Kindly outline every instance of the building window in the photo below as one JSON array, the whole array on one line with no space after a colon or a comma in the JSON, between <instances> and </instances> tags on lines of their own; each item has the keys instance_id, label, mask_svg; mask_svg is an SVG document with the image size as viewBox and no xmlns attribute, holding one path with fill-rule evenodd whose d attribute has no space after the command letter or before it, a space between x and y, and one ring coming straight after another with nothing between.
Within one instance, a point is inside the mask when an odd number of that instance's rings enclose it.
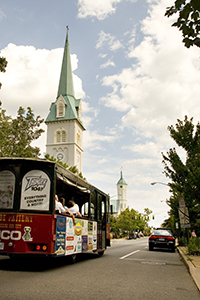
<instances>
[{"instance_id":1,"label":"building window","mask_svg":"<svg viewBox=\"0 0 200 300\"><path fill-rule=\"evenodd\" d=\"M61 133L62 138L62 142L66 142L66 131L64 130L62 130L62 135Z\"/></svg>"},{"instance_id":2,"label":"building window","mask_svg":"<svg viewBox=\"0 0 200 300\"><path fill-rule=\"evenodd\" d=\"M77 143L80 147L81 145L81 134L79 130L77 133Z\"/></svg>"},{"instance_id":3,"label":"building window","mask_svg":"<svg viewBox=\"0 0 200 300\"><path fill-rule=\"evenodd\" d=\"M60 143L60 139L61 141L60 136L60 131L58 131L56 137L57 137L56 140L57 143Z\"/></svg>"},{"instance_id":4,"label":"building window","mask_svg":"<svg viewBox=\"0 0 200 300\"><path fill-rule=\"evenodd\" d=\"M54 138L54 143L65 143L66 141L66 137L67 135L65 130L61 127L62 128L60 128L55 131Z\"/></svg>"},{"instance_id":5,"label":"building window","mask_svg":"<svg viewBox=\"0 0 200 300\"><path fill-rule=\"evenodd\" d=\"M63 117L64 113L64 107L63 103L60 103L58 107L58 115L59 117Z\"/></svg>"},{"instance_id":6,"label":"building window","mask_svg":"<svg viewBox=\"0 0 200 300\"><path fill-rule=\"evenodd\" d=\"M62 96L60 96L56 104L56 116L57 118L61 118L65 117L65 102Z\"/></svg>"}]
</instances>

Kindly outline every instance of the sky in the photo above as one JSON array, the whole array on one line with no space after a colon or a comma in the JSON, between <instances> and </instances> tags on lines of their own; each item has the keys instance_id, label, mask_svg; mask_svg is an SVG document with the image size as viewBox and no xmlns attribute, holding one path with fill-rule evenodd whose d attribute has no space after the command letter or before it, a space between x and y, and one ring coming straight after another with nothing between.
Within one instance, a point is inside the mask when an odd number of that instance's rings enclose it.
<instances>
[{"instance_id":1,"label":"sky","mask_svg":"<svg viewBox=\"0 0 200 300\"><path fill-rule=\"evenodd\" d=\"M142 213L145 207L151 209L155 218L149 222L150 226L159 226L168 216L169 207L165 201L170 198L169 187L165 185L170 181L163 175L162 152L166 154L169 148L176 146L166 127L176 124L177 119L183 120L186 114L189 118L193 117L195 126L200 118L199 94L200 58L199 48L195 47L188 49L183 46L181 32L176 28L171 26L176 16L168 18L164 16L167 7L173 5L174 0L54 0L0 0L0 55L7 58L8 64L5 73L0 73L0 81L2 85L0 92L0 99L7 115L15 117L19 107L31 107L34 113L46 119L51 103L56 100L66 33L66 26L69 25L69 39L76 98L82 98L82 120L86 130L83 136L83 176L91 183L110 195L112 199L116 199L117 189L116 184L120 177L121 169L127 185L127 194L128 206ZM40 147L42 156L46 151L46 125L43 123L44 134L33 144ZM185 155L182 149L176 150L184 161ZM161 182L152 186L152 182Z\"/></svg>"}]
</instances>

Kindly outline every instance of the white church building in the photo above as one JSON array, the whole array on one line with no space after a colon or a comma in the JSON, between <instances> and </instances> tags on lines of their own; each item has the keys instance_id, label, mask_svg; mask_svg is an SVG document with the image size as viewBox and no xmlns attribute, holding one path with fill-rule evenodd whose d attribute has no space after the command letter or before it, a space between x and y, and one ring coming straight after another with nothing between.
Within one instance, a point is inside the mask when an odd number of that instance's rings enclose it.
<instances>
[{"instance_id":1,"label":"white church building","mask_svg":"<svg viewBox=\"0 0 200 300\"><path fill-rule=\"evenodd\" d=\"M55 102L51 103L50 110L45 122L47 126L47 134L46 153L61 161L63 164L67 163L71 167L76 166L79 173L82 172L82 159L83 150L82 146L83 142L83 131L85 130L81 118L81 100L75 98L70 52L68 33L68 26L65 44L62 64L59 84L57 96ZM118 215L127 208L127 184L123 178L122 172L121 170L120 178L117 184L117 199L110 199L110 204L113 209L113 215Z\"/></svg>"},{"instance_id":2,"label":"white church building","mask_svg":"<svg viewBox=\"0 0 200 300\"><path fill-rule=\"evenodd\" d=\"M112 208L112 215L118 215L128 207L127 204L127 184L123 177L122 170L120 173L120 178L117 183L117 199L110 199L110 204Z\"/></svg>"},{"instance_id":3,"label":"white church building","mask_svg":"<svg viewBox=\"0 0 200 300\"><path fill-rule=\"evenodd\" d=\"M57 96L56 101L52 103L50 107L50 111L45 121L47 128L47 136L46 153L60 160L63 164L66 163L71 167L76 166L79 173L82 172L82 155L83 151L82 146L83 136L83 132L85 129L82 123L81 116L81 100L75 98L72 69L71 66L71 62L69 42L68 35L68 26L65 44L62 64L59 84Z\"/></svg>"}]
</instances>

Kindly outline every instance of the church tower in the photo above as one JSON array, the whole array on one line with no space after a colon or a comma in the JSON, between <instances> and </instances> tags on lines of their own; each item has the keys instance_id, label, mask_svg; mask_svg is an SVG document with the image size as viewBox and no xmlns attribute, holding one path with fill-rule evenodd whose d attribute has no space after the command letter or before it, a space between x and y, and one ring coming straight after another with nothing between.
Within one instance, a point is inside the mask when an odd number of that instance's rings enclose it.
<instances>
[{"instance_id":1,"label":"church tower","mask_svg":"<svg viewBox=\"0 0 200 300\"><path fill-rule=\"evenodd\" d=\"M117 183L117 192L119 203L119 214L127 208L127 184L123 178L122 171L121 172L121 176L118 182Z\"/></svg>"},{"instance_id":2,"label":"church tower","mask_svg":"<svg viewBox=\"0 0 200 300\"><path fill-rule=\"evenodd\" d=\"M79 172L82 172L82 156L83 150L82 148L83 132L85 129L82 123L81 116L81 100L75 98L72 69L71 66L71 62L69 42L68 35L68 26L67 28L67 32L64 51L57 97L55 102L51 103L50 110L45 122L47 126L47 138L46 151L49 155L54 157L64 163L66 163L70 166L76 166Z\"/></svg>"},{"instance_id":3,"label":"church tower","mask_svg":"<svg viewBox=\"0 0 200 300\"><path fill-rule=\"evenodd\" d=\"M121 174L120 178L117 183L117 195L113 196L110 198L110 204L112 208L112 215L118 216L116 215L118 215L128 207L127 204L127 184L123 178L122 172L121 170L120 176ZM117 196L117 199L111 199L113 197L114 197Z\"/></svg>"}]
</instances>

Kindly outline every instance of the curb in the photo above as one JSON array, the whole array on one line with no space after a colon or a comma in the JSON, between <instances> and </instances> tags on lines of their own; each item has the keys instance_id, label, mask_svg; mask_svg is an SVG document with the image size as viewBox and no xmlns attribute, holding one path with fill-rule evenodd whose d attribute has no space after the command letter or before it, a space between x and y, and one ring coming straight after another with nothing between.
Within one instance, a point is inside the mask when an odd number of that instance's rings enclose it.
<instances>
[{"instance_id":1,"label":"curb","mask_svg":"<svg viewBox=\"0 0 200 300\"><path fill-rule=\"evenodd\" d=\"M186 266L198 289L200 292L200 269L196 268L193 263L192 261L184 252L180 247L177 247L177 250L182 258L184 262L184 263Z\"/></svg>"}]
</instances>

